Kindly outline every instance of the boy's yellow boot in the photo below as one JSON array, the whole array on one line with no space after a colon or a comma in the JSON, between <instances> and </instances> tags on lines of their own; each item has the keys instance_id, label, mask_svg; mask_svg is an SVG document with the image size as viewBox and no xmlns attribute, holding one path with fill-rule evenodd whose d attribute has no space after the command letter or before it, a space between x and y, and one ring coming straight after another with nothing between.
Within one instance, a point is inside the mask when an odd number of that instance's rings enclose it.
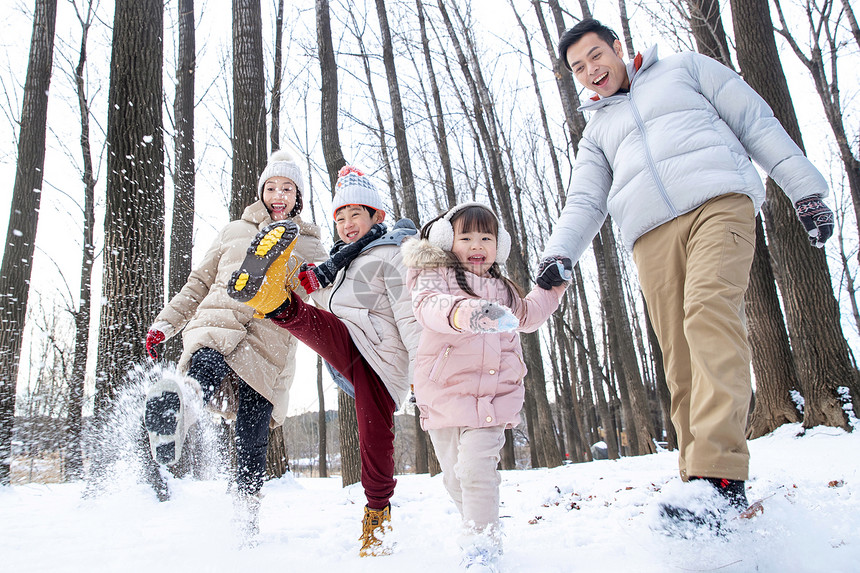
<instances>
[{"instance_id":1,"label":"boy's yellow boot","mask_svg":"<svg viewBox=\"0 0 860 573\"><path fill-rule=\"evenodd\" d=\"M391 545L384 542L385 535L392 530L389 504L383 509L373 509L365 506L364 511L362 534L360 538L362 545L360 552L361 557L391 555Z\"/></svg>"},{"instance_id":2,"label":"boy's yellow boot","mask_svg":"<svg viewBox=\"0 0 860 573\"><path fill-rule=\"evenodd\" d=\"M300 234L297 225L291 221L278 221L267 226L257 234L248 249L246 257L239 269L232 274L227 286L228 296L255 308L255 317L262 318L290 300L291 290L297 286L295 275L299 267L297 259L291 255Z\"/></svg>"}]
</instances>

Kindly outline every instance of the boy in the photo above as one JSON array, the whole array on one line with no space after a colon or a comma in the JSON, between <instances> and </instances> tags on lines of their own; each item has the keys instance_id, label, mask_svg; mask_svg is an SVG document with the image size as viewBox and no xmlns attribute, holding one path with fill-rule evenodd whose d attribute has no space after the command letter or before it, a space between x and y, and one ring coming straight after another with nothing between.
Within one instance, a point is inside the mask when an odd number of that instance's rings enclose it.
<instances>
[{"instance_id":1,"label":"boy","mask_svg":"<svg viewBox=\"0 0 860 573\"><path fill-rule=\"evenodd\" d=\"M383 225L385 214L379 194L367 177L355 167L344 167L339 174L332 209L340 242L336 244L331 258L319 266L303 266L298 277L301 284L325 310L311 306L291 294L284 285L289 273L282 270L293 246L288 241L295 233L284 232L283 239L269 240L277 231L271 227L257 236L242 268L251 276L244 287L231 280L227 294L254 307L262 315L284 328L319 354L351 384L343 389L355 397L358 422L361 462L361 480L367 500L364 513L361 556L386 555L391 549L383 544L382 536L390 529L390 501L396 481L394 477L393 413L409 397L411 366L421 329L412 315L410 293L405 284L405 268L401 262L400 243L418 232L410 220L400 220L388 234ZM268 250L257 247L271 242Z\"/></svg>"}]
</instances>

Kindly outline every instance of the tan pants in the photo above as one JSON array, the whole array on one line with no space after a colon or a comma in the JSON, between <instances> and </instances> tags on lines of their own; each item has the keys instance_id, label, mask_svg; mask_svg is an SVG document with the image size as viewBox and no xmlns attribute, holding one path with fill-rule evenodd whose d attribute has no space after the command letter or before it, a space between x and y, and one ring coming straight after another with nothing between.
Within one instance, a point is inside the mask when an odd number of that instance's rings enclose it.
<instances>
[{"instance_id":1,"label":"tan pants","mask_svg":"<svg viewBox=\"0 0 860 573\"><path fill-rule=\"evenodd\" d=\"M730 194L712 199L693 211L664 224L640 237L635 244L633 254L650 317L662 349L668 386L671 393L671 418L679 439L679 467L682 479L697 476L748 480L749 454L745 438L745 429L751 394L750 355L745 322L743 298L748 285L755 240L755 215L751 199L744 195Z\"/></svg>"},{"instance_id":2,"label":"tan pants","mask_svg":"<svg viewBox=\"0 0 860 573\"><path fill-rule=\"evenodd\" d=\"M466 528L479 532L497 529L499 518L499 486L502 479L497 468L500 458L500 452L505 443L504 426L482 428L454 427L428 430L443 473L443 483L461 515Z\"/></svg>"}]
</instances>

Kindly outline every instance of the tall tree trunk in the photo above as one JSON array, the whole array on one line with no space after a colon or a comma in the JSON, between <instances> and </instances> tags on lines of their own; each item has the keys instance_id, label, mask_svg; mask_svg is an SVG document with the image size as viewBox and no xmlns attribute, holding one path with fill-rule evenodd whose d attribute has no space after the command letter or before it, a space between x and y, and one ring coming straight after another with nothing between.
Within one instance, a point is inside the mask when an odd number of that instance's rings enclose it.
<instances>
[{"instance_id":1,"label":"tall tree trunk","mask_svg":"<svg viewBox=\"0 0 860 573\"><path fill-rule=\"evenodd\" d=\"M839 310L831 286L824 252L810 247L806 233L798 223L793 205L772 180L767 181L767 201L763 209L768 226L772 252L779 268L777 278L783 297L791 342L794 350L805 401L803 427L808 428L822 424L851 429L836 388L846 384L856 394L856 374L851 363L846 341L841 331ZM800 131L776 47L768 2L764 0L731 0L739 64L746 80L768 103L791 137L803 148ZM860 400L854 399L855 412L860 411Z\"/></svg>"},{"instance_id":2,"label":"tall tree trunk","mask_svg":"<svg viewBox=\"0 0 860 573\"><path fill-rule=\"evenodd\" d=\"M489 176L492 181L492 187L487 189L493 202L493 190L498 201L497 210L505 227L514 239L507 267L513 280L525 290L529 289L529 272L524 254L527 250L526 236L517 236L521 227L514 218L510 189L507 182L501 153L503 148L499 140L494 117L494 110L487 86L482 77L475 50L471 42L466 24L457 13L469 55L468 59L455 31L443 0L438 0L439 7L456 52L459 64L470 90L475 120L489 164ZM536 424L528 424L532 446L538 448L538 463L554 468L563 462L553 432L553 423L546 393L546 382L544 377L539 338L536 332L521 335L524 359L528 369L526 380L526 412L528 420L529 396L533 397L537 415ZM472 63L470 68L469 57Z\"/></svg>"},{"instance_id":3,"label":"tall tree trunk","mask_svg":"<svg viewBox=\"0 0 860 573\"><path fill-rule=\"evenodd\" d=\"M697 47L697 51L718 61L731 68L733 67L730 56L727 39L722 22L719 0L686 0L690 10L690 24Z\"/></svg>"},{"instance_id":4,"label":"tall tree trunk","mask_svg":"<svg viewBox=\"0 0 860 573\"><path fill-rule=\"evenodd\" d=\"M317 355L317 375L316 380L319 405L318 418L318 443L319 471L319 477L323 478L328 476L327 451L327 423L324 392L323 387L323 378L322 373L323 369L322 358Z\"/></svg>"},{"instance_id":5,"label":"tall tree trunk","mask_svg":"<svg viewBox=\"0 0 860 573\"><path fill-rule=\"evenodd\" d=\"M671 395L668 387L663 364L663 354L656 334L650 320L646 304L644 315L645 315L647 335L655 366L655 382L658 399L660 403L663 419L662 424L665 431L665 437L668 449L673 450L677 449L677 434L671 420Z\"/></svg>"},{"instance_id":6,"label":"tall tree trunk","mask_svg":"<svg viewBox=\"0 0 860 573\"><path fill-rule=\"evenodd\" d=\"M321 72L320 104L321 122L320 138L330 184L329 188L333 195L338 171L346 164L339 141L338 120L338 84L337 67L332 40L329 0L316 0L317 46Z\"/></svg>"},{"instance_id":7,"label":"tall tree trunk","mask_svg":"<svg viewBox=\"0 0 860 573\"><path fill-rule=\"evenodd\" d=\"M376 132L379 142L381 158L386 175L393 212L396 221L401 217L401 205L397 197L395 177L392 168L392 164L387 143L387 134L373 84L373 79L368 56L364 44L361 31L355 17L355 13L351 11L350 16L352 20L355 37L358 43L362 64L365 73L366 83L378 128Z\"/></svg>"},{"instance_id":8,"label":"tall tree trunk","mask_svg":"<svg viewBox=\"0 0 860 573\"><path fill-rule=\"evenodd\" d=\"M163 306L164 264L164 156L162 113L163 0L117 0L115 9L108 107L107 143L108 147L105 216L104 264L97 372L97 411L117 394L125 372L145 355L143 336L152 319Z\"/></svg>"},{"instance_id":9,"label":"tall tree trunk","mask_svg":"<svg viewBox=\"0 0 860 573\"><path fill-rule=\"evenodd\" d=\"M285 428L283 426L279 426L269 430L268 443L266 457L266 478L277 479L283 476L289 469L288 458L288 454L284 432Z\"/></svg>"},{"instance_id":10,"label":"tall tree trunk","mask_svg":"<svg viewBox=\"0 0 860 573\"><path fill-rule=\"evenodd\" d=\"M420 412L416 406L412 416L415 433L415 474L429 473L428 436L425 431L421 428L420 419Z\"/></svg>"},{"instance_id":11,"label":"tall tree trunk","mask_svg":"<svg viewBox=\"0 0 860 573\"><path fill-rule=\"evenodd\" d=\"M436 120L434 133L439 153L440 162L443 170L448 208L453 207L457 202L450 156L448 147L446 126L444 118L444 109L442 105L441 97L432 63L428 37L426 32L425 13L422 0L416 0L416 5L421 37L422 48L429 78L436 116Z\"/></svg>"},{"instance_id":12,"label":"tall tree trunk","mask_svg":"<svg viewBox=\"0 0 860 573\"><path fill-rule=\"evenodd\" d=\"M791 390L800 388L797 372L776 291L776 284L765 239L761 216L756 216L756 243L749 286L745 298L745 304L753 367L756 378L755 402L750 417L747 430L747 437L753 439L770 433L782 424L800 421L800 416L791 398Z\"/></svg>"},{"instance_id":13,"label":"tall tree trunk","mask_svg":"<svg viewBox=\"0 0 860 573\"><path fill-rule=\"evenodd\" d=\"M798 58L810 72L827 120L835 137L840 156L845 170L855 215L855 220L860 226L860 162L853 152L851 147L854 142L849 140L844 123L838 79L838 67L837 63L840 47L831 33L830 22L830 14L833 7L833 2L824 2L821 8L807 0L805 10L809 20L810 56L805 55L800 46L790 32L779 1L774 1L782 28L777 30L787 41ZM822 48L821 32L825 33L825 44ZM829 57L829 62L823 61L826 53ZM828 62L830 70L829 81L827 73ZM814 16L819 21L813 21Z\"/></svg>"},{"instance_id":14,"label":"tall tree trunk","mask_svg":"<svg viewBox=\"0 0 860 573\"><path fill-rule=\"evenodd\" d=\"M192 269L191 246L193 242L193 228L195 205L195 190L194 99L196 55L194 0L178 0L178 58L176 74L176 91L174 103L174 116L176 128L174 139L175 156L174 191L169 260L168 295L169 300L182 289ZM181 355L181 337L177 336L168 341L164 353L166 359L177 363Z\"/></svg>"},{"instance_id":15,"label":"tall tree trunk","mask_svg":"<svg viewBox=\"0 0 860 573\"><path fill-rule=\"evenodd\" d=\"M383 57L392 109L393 130L398 156L402 189L403 214L417 224L420 222L414 181L406 134L406 127L397 76L392 45L392 40L384 0L375 0L380 27Z\"/></svg>"},{"instance_id":16,"label":"tall tree trunk","mask_svg":"<svg viewBox=\"0 0 860 573\"><path fill-rule=\"evenodd\" d=\"M10 477L12 432L14 421L17 382L31 276L44 167L48 93L51 75L57 4L56 0L36 0L33 27L18 138L17 165L4 252L0 272L0 395L0 485L8 484Z\"/></svg>"},{"instance_id":17,"label":"tall tree trunk","mask_svg":"<svg viewBox=\"0 0 860 573\"><path fill-rule=\"evenodd\" d=\"M330 188L333 196L339 169L346 163L340 146L338 132L338 93L337 70L331 34L331 24L328 0L316 0L316 11L318 48L321 70L321 137L323 150L330 182ZM338 389L338 412L342 473L342 484L346 486L360 481L361 465L357 420L354 400L342 391Z\"/></svg>"},{"instance_id":18,"label":"tall tree trunk","mask_svg":"<svg viewBox=\"0 0 860 573\"><path fill-rule=\"evenodd\" d=\"M239 219L246 207L258 199L258 178L266 163L266 117L263 64L261 11L260 0L233 0L233 95L234 101L232 151L232 190L229 211L231 220Z\"/></svg>"},{"instance_id":19,"label":"tall tree trunk","mask_svg":"<svg viewBox=\"0 0 860 573\"><path fill-rule=\"evenodd\" d=\"M621 23L622 33L627 52L628 59L633 59L635 56L635 50L632 38L632 33L631 33L625 0L619 0L619 15Z\"/></svg>"},{"instance_id":20,"label":"tall tree trunk","mask_svg":"<svg viewBox=\"0 0 860 573\"><path fill-rule=\"evenodd\" d=\"M283 0L278 0L277 5L277 12L275 26L275 33L273 83L271 94L271 107L272 105L270 140L272 151L280 149L280 120L282 79L283 66L282 59L283 26L284 4Z\"/></svg>"},{"instance_id":21,"label":"tall tree trunk","mask_svg":"<svg viewBox=\"0 0 860 573\"><path fill-rule=\"evenodd\" d=\"M608 217L599 234L592 243L601 282L601 299L612 325L608 330L611 352L618 377L619 390L624 410L626 435L634 455L653 453L656 451L653 441L655 436L650 420L646 397L635 355L621 281L617 258L617 250L611 228L611 220Z\"/></svg>"},{"instance_id":22,"label":"tall tree trunk","mask_svg":"<svg viewBox=\"0 0 860 573\"><path fill-rule=\"evenodd\" d=\"M74 74L81 125L81 135L80 140L83 163L82 180L84 184L84 220L82 249L81 274L79 289L79 306L74 315L75 325L75 342L72 372L69 384L69 397L68 412L69 434L67 469L68 478L75 480L83 475L83 453L81 447L81 440L83 429L83 407L91 312L93 262L94 258L95 190L96 181L93 166L89 121L90 111L86 90L84 75L87 53L88 32L94 17L94 8L92 2L87 3L85 14L77 13L82 32L78 63Z\"/></svg>"},{"instance_id":23,"label":"tall tree trunk","mask_svg":"<svg viewBox=\"0 0 860 573\"><path fill-rule=\"evenodd\" d=\"M580 302L586 338L588 356L591 373L595 385L594 392L597 399L598 411L603 424L605 438L607 445L609 459L618 459L619 455L618 442L614 439L617 433L615 419L604 392L604 383L607 382L599 363L597 347L591 320L588 302L584 287L584 283L579 263L574 266L574 276Z\"/></svg>"}]
</instances>

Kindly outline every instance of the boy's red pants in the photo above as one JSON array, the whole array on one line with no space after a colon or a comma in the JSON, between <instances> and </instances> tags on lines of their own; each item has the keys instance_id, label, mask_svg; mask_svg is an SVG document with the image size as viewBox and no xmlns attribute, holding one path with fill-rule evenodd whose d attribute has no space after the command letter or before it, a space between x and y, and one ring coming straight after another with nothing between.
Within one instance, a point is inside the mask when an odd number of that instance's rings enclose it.
<instances>
[{"instance_id":1,"label":"boy's red pants","mask_svg":"<svg viewBox=\"0 0 860 573\"><path fill-rule=\"evenodd\" d=\"M284 328L318 354L353 384L355 391L355 402L358 424L361 465L361 481L370 509L381 509L388 505L396 483L394 476L394 431L393 416L396 405L381 379L360 353L343 322L330 312L305 303L295 294L288 307L272 321Z\"/></svg>"}]
</instances>

